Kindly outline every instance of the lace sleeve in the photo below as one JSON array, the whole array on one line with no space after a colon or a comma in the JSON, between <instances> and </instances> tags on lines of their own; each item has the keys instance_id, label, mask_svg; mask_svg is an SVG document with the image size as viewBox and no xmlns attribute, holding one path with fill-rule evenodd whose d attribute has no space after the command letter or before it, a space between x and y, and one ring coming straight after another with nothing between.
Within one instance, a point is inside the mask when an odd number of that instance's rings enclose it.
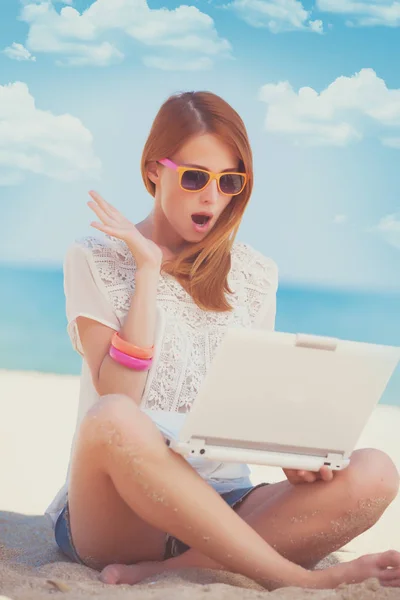
<instances>
[{"instance_id":1,"label":"lace sleeve","mask_svg":"<svg viewBox=\"0 0 400 600\"><path fill-rule=\"evenodd\" d=\"M276 306L276 295L278 287L278 268L273 259L266 257L247 244L242 246L244 247L246 259L243 270L246 302L253 327L273 330L275 326Z\"/></svg>"},{"instance_id":2,"label":"lace sleeve","mask_svg":"<svg viewBox=\"0 0 400 600\"><path fill-rule=\"evenodd\" d=\"M80 355L84 355L76 320L78 316L90 318L116 330L120 330L120 322L113 307L98 268L94 259L93 253L87 241L76 242L68 249L64 263L64 289L66 301L67 330L73 347Z\"/></svg>"},{"instance_id":3,"label":"lace sleeve","mask_svg":"<svg viewBox=\"0 0 400 600\"><path fill-rule=\"evenodd\" d=\"M277 306L276 297L276 293L274 293L267 304L266 309L260 318L257 322L256 326L260 328L272 331L275 329L276 310Z\"/></svg>"}]
</instances>

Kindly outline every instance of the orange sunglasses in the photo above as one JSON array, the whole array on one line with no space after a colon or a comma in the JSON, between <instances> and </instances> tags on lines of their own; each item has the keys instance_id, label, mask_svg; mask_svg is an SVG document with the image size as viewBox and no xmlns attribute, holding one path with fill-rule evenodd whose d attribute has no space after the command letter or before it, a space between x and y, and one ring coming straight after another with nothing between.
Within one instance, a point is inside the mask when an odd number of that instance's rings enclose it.
<instances>
[{"instance_id":1,"label":"orange sunglasses","mask_svg":"<svg viewBox=\"0 0 400 600\"><path fill-rule=\"evenodd\" d=\"M179 182L180 186L184 191L191 192L199 192L206 188L214 178L217 182L218 188L221 194L232 196L240 194L243 190L247 181L247 174L239 172L230 172L216 173L203 169L176 165L173 161L166 158L156 162L179 173Z\"/></svg>"}]
</instances>

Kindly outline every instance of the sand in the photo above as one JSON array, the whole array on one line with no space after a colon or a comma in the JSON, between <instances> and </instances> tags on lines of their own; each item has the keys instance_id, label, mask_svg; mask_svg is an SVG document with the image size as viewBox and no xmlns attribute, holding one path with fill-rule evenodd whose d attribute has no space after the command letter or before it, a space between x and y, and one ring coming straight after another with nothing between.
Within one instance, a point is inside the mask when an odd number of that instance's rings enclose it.
<instances>
[{"instance_id":1,"label":"sand","mask_svg":"<svg viewBox=\"0 0 400 600\"><path fill-rule=\"evenodd\" d=\"M272 598L270 600L332 600L400 600L400 589L382 588L375 579L353 586L341 586L335 590L309 590L289 588L268 592L247 578L229 573L194 569L157 576L136 586L108 586L100 583L96 572L83 566L71 563L57 549L50 526L43 515L45 508L64 481L68 460L70 443L75 424L79 384L79 377L0 371L0 599L42 600L56 596L68 599L87 600L94 595L106 599L178 600L182 599L199 600L205 598L209 600ZM365 553L382 551L392 548L400 551L400 495L386 512L377 525L324 561L324 566L339 560L350 560ZM400 408L382 405L377 407L356 447L376 447L386 451L400 468L400 443L397 438L400 427ZM254 467L252 471L252 482L283 480L281 469Z\"/></svg>"}]
</instances>

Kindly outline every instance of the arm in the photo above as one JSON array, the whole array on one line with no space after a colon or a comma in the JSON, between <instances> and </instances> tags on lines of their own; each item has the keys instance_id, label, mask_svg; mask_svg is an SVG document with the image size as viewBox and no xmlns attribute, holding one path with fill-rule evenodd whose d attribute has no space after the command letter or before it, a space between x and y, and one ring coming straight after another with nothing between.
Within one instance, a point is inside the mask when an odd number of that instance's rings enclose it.
<instances>
[{"instance_id":1,"label":"arm","mask_svg":"<svg viewBox=\"0 0 400 600\"><path fill-rule=\"evenodd\" d=\"M156 299L158 282L163 255L161 248L151 241L142 236L133 224L95 192L91 192L92 201L88 204L103 223L92 222L92 226L125 242L134 257L137 267L135 277L135 291L124 323L119 333L124 340L140 347L153 346L156 322ZM99 395L123 393L128 395L140 404L147 377L147 372L132 370L117 363L108 354L114 330L107 325L80 315L76 321L84 356L90 368L94 385Z\"/></svg>"},{"instance_id":2,"label":"arm","mask_svg":"<svg viewBox=\"0 0 400 600\"><path fill-rule=\"evenodd\" d=\"M93 320L83 317L78 317L77 322L80 337L86 360L90 368L94 385L99 395L122 393L132 397L135 402L140 403L143 393L147 377L147 372L134 371L123 366L113 360L108 353L114 330ZM136 271L135 291L131 305L120 333L123 339L137 346L152 346L154 341L156 318L156 298L159 270L145 268Z\"/></svg>"}]
</instances>

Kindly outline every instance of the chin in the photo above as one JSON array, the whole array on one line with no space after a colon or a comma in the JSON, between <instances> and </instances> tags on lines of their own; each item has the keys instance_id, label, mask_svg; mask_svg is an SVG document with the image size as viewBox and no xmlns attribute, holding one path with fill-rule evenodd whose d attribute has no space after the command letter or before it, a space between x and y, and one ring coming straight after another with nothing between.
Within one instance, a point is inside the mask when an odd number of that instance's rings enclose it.
<instances>
[{"instance_id":1,"label":"chin","mask_svg":"<svg viewBox=\"0 0 400 600\"><path fill-rule=\"evenodd\" d=\"M209 231L202 233L204 232L193 232L187 236L185 237L185 241L189 243L196 243L200 241L206 237L210 233L211 229Z\"/></svg>"}]
</instances>

